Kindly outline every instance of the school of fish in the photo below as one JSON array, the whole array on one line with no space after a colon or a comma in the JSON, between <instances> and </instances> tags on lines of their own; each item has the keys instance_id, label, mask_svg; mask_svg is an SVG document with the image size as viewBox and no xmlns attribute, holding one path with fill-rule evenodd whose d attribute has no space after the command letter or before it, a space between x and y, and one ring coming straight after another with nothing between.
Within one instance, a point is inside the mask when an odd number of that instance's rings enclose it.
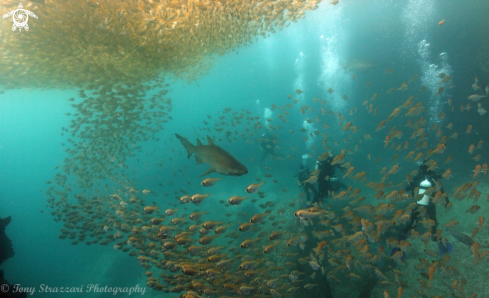
<instances>
[{"instance_id":1,"label":"school of fish","mask_svg":"<svg viewBox=\"0 0 489 298\"><path fill-rule=\"evenodd\" d=\"M487 157L482 154L483 140L470 145L466 140L484 127L458 127L451 116L484 117L489 87L483 89L478 77L472 86L463 86L468 98L446 99L445 91L453 86L454 74L439 73L440 86L435 95L444 103L443 111L433 117L424 104L429 96L415 74L403 75L398 84L387 90L371 91L377 82L396 74L396 69L380 70L364 88L366 101L344 94L349 111L328 109L328 100L335 90L301 101L295 97L303 92L298 89L282 96L281 103L269 106L274 113L265 127L261 117L247 110L222 109L202 117L203 127L196 132L208 142L194 145L178 134L169 136L165 143L176 154L189 157L194 153L197 162L211 166L202 176L216 173L224 176L199 178L185 175L187 166L174 170L175 180L185 180L191 192L173 187L173 182L161 183L162 192L147 188L135 179L129 160L138 160L145 141L164 142L154 136L171 120L172 101L162 73L190 81L198 80L212 64L208 56L225 53L282 29L316 8L321 1L167 1L163 0L97 1L44 1L30 2L26 7L39 15L39 22L31 25L38 30L26 38L0 33L0 68L9 71L0 73L1 88L8 89L20 85L36 88L79 88L78 96L70 98L74 113L66 113L72 122L60 132L66 136L66 157L53 179L46 182L47 205L54 220L63 224L59 238L70 240L73 245L108 245L135 258L144 269L148 288L185 297L319 297L326 287L337 297L356 297L364 290L366 281L375 286L376 297L483 297L483 285L489 276L480 276L475 280L466 277L470 270L488 265L487 227L482 210L486 210ZM321 139L322 145L308 147L309 157L321 160L335 153L332 165L339 165L344 171L336 174L350 187L344 191L334 192L322 203L309 205L293 177L285 181L275 178L284 166L293 167L300 163L299 144L288 144L280 138L285 134L300 134L302 141ZM414 210L422 214L427 211L405 190L416 173L419 161L433 170L443 167L442 180L426 192L438 206L439 229L432 231L433 221L423 219L405 242L395 238ZM224 140L258 145L265 128L275 134L275 153L263 177L251 177L246 166L256 160L238 161L237 152L227 152ZM469 260L469 270L448 254L440 256L431 240L434 234L440 243L459 241L464 247L457 259ZM217 185L226 183L227 176L237 176L243 187L231 197L217 197L210 190ZM286 118L300 115L321 127L313 132L293 126ZM451 172L450 165L456 162L473 163L474 173ZM353 162L358 155L369 164L382 166L380 174ZM154 166L170 168L174 158L169 153ZM0 3L0 13L11 9L16 3L10 0ZM304 183L316 184L318 174L315 170ZM262 210L255 214L244 213L243 205ZM214 214L217 203L230 211L224 214ZM449 147L460 148L453 158L445 152ZM355 123L359 116L370 119L373 124ZM452 210L468 205L461 218ZM278 192L279 200L267 200L272 192ZM466 221L471 230L456 230ZM351 79L358 79L363 73L353 71ZM451 178L456 175L462 177L456 186ZM396 247L401 250L390 256L391 249ZM442 205L446 196L451 200L447 206ZM471 102L477 102L477 109L471 110ZM337 123L339 131L329 128ZM332 9L340 1L331 1Z\"/></svg>"}]
</instances>

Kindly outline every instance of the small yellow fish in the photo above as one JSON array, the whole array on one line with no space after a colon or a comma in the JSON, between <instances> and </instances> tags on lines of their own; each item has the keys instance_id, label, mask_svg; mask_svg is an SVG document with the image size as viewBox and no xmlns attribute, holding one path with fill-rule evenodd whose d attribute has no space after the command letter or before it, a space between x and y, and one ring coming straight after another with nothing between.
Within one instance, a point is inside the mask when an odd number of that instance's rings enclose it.
<instances>
[{"instance_id":1,"label":"small yellow fish","mask_svg":"<svg viewBox=\"0 0 489 298\"><path fill-rule=\"evenodd\" d=\"M207 178L201 182L201 185L207 187L213 186L218 181L223 179L221 178Z\"/></svg>"},{"instance_id":2,"label":"small yellow fish","mask_svg":"<svg viewBox=\"0 0 489 298\"><path fill-rule=\"evenodd\" d=\"M254 193L258 191L263 184L265 184L265 181L262 182L257 184L252 184L247 187L246 190L247 193Z\"/></svg>"}]
</instances>

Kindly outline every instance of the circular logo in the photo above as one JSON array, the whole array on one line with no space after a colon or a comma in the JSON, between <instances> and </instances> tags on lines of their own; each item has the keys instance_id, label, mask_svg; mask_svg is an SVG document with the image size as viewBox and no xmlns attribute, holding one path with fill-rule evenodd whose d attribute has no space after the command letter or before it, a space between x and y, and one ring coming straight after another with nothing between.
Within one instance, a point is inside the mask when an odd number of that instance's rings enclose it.
<instances>
[{"instance_id":1,"label":"circular logo","mask_svg":"<svg viewBox=\"0 0 489 298\"><path fill-rule=\"evenodd\" d=\"M18 28L20 32L22 28L26 31L30 30L29 29L28 22L29 15L30 16L37 19L38 17L32 12L28 10L24 9L21 3L20 2L17 9L9 12L5 15L2 17L5 18L12 17L13 23L12 30L14 31Z\"/></svg>"},{"instance_id":2,"label":"circular logo","mask_svg":"<svg viewBox=\"0 0 489 298\"><path fill-rule=\"evenodd\" d=\"M0 291L4 293L5 293L9 291L9 285L7 284L4 284L0 285Z\"/></svg>"},{"instance_id":3,"label":"circular logo","mask_svg":"<svg viewBox=\"0 0 489 298\"><path fill-rule=\"evenodd\" d=\"M27 12L23 9L17 9L14 13L13 17L13 21L16 26L21 28L25 26L27 24L28 20L28 16Z\"/></svg>"}]
</instances>

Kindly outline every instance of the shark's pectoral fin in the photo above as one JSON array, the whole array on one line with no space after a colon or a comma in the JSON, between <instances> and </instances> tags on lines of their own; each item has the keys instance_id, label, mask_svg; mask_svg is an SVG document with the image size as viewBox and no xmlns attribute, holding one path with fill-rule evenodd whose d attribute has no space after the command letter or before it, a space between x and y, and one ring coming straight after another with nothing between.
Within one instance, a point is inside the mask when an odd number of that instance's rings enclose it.
<instances>
[{"instance_id":1,"label":"shark's pectoral fin","mask_svg":"<svg viewBox=\"0 0 489 298\"><path fill-rule=\"evenodd\" d=\"M206 175L207 175L216 171L215 168L210 168L200 176L198 177L202 177Z\"/></svg>"}]
</instances>

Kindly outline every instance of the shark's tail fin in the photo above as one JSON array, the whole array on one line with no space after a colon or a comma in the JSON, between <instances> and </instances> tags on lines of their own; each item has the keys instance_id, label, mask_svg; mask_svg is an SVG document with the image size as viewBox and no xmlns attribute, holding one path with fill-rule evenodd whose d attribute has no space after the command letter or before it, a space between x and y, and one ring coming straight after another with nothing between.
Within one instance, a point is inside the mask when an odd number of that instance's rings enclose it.
<instances>
[{"instance_id":1,"label":"shark's tail fin","mask_svg":"<svg viewBox=\"0 0 489 298\"><path fill-rule=\"evenodd\" d=\"M180 140L182 144L185 148L186 149L188 154L188 158L190 158L195 149L195 146L191 144L188 140L178 134L175 133L175 136Z\"/></svg>"}]
</instances>

